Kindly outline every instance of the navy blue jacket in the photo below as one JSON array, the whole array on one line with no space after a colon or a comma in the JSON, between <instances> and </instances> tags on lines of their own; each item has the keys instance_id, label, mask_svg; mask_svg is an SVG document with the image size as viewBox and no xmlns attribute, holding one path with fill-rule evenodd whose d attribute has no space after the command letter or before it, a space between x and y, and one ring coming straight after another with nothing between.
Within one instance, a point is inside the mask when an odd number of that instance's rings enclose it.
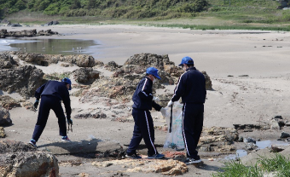
<instances>
[{"instance_id":1,"label":"navy blue jacket","mask_svg":"<svg viewBox=\"0 0 290 177\"><path fill-rule=\"evenodd\" d=\"M66 86L66 83L62 82L54 81L48 81L36 90L35 95L36 99L40 99L41 96L53 96L59 98L59 100L63 100L63 102L65 106L67 117L68 118L70 118L71 113L70 98L68 90Z\"/></svg>"},{"instance_id":2,"label":"navy blue jacket","mask_svg":"<svg viewBox=\"0 0 290 177\"><path fill-rule=\"evenodd\" d=\"M182 102L184 103L203 104L205 101L206 96L205 79L204 75L200 72L194 67L191 67L186 70L186 72L181 75L174 91L174 94L172 98L172 102L177 101L182 97Z\"/></svg>"},{"instance_id":3,"label":"navy blue jacket","mask_svg":"<svg viewBox=\"0 0 290 177\"><path fill-rule=\"evenodd\" d=\"M153 84L152 80L147 77L144 77L140 82L137 87L132 99L134 103L133 106L134 109L147 110L152 110L152 108L153 106L155 110L160 111L160 110L162 107L153 101L152 88Z\"/></svg>"}]
</instances>

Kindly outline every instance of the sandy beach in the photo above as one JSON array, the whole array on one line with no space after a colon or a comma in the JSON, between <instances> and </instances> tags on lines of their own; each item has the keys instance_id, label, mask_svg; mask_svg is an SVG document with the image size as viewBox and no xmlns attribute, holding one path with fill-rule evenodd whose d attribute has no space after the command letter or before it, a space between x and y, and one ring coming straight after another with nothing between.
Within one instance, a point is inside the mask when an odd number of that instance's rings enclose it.
<instances>
[{"instance_id":1,"label":"sandy beach","mask_svg":"<svg viewBox=\"0 0 290 177\"><path fill-rule=\"evenodd\" d=\"M211 30L202 31L174 28L164 28L123 25L102 25L98 26L88 25L59 25L55 26L45 27L38 26L17 28L3 27L9 31L28 29L46 30L51 29L62 34L58 36L40 37L44 38L73 39L86 39L95 40L101 44L93 54L94 59L107 63L112 60L121 65L132 55L142 53L154 53L160 55L168 54L170 60L178 64L185 55L193 58L197 68L202 71L206 71L212 80L213 90L208 91L205 106L204 127L216 126L221 127L233 127L233 124L258 124L263 121L268 122L273 116L280 115L290 118L290 113L288 107L290 95L290 73L289 69L290 63L289 57L290 51L290 32L231 30L227 31ZM120 123L108 120L86 119L76 119L74 129L69 135L73 141L79 141L93 137L117 142L123 145L127 145L132 135L133 122ZM38 114L23 108L15 108L9 111L14 125L6 128L7 138L26 142L30 139ZM47 126L38 143L39 145L59 140L57 123L54 113L51 112ZM79 108L85 109L97 107L102 107L102 103L88 105L79 103L79 98L72 96L72 117L77 114ZM209 176L214 170L206 170L190 167L190 172L183 176ZM48 67L38 66L45 73L51 73L55 71L71 71L75 68L65 68L58 65L52 65ZM156 143L162 147L167 132L156 130ZM64 176L71 176L77 172L64 167L60 167L60 173ZM153 116L157 117L155 125L162 125L166 122L161 118L161 113L153 112ZM92 167L84 166L77 169L92 175L93 171ZM220 167L221 163L211 162L213 166ZM101 70L102 75L111 75L107 71ZM175 86L166 86L171 92ZM130 108L132 102L125 104ZM12 97L19 98L16 93ZM102 170L99 176L104 173ZM31 102L35 101L31 98Z\"/></svg>"}]
</instances>

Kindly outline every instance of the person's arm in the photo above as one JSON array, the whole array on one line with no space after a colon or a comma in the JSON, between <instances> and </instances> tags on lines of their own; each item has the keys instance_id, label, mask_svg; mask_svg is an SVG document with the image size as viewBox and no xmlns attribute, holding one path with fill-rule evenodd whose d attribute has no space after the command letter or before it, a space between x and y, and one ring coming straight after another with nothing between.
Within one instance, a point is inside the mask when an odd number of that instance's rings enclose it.
<instances>
[{"instance_id":1,"label":"person's arm","mask_svg":"<svg viewBox=\"0 0 290 177\"><path fill-rule=\"evenodd\" d=\"M39 100L44 89L47 83L44 84L38 88L35 92L35 96L36 100Z\"/></svg>"},{"instance_id":2,"label":"person's arm","mask_svg":"<svg viewBox=\"0 0 290 177\"><path fill-rule=\"evenodd\" d=\"M153 100L152 89L152 83L148 80L150 79L146 78L145 79L143 84L141 84L141 88L138 94L139 97L144 100L149 100L149 101Z\"/></svg>"},{"instance_id":3,"label":"person's arm","mask_svg":"<svg viewBox=\"0 0 290 177\"><path fill-rule=\"evenodd\" d=\"M173 102L178 101L182 96L184 93L186 85L186 76L183 74L182 74L178 81L178 82L174 91L174 94L171 100Z\"/></svg>"},{"instance_id":4,"label":"person's arm","mask_svg":"<svg viewBox=\"0 0 290 177\"><path fill-rule=\"evenodd\" d=\"M63 104L64 102L67 118L68 119L72 118L71 117L71 106L70 102L71 104L69 93L67 89L65 87L65 90L63 92Z\"/></svg>"},{"instance_id":5,"label":"person's arm","mask_svg":"<svg viewBox=\"0 0 290 177\"><path fill-rule=\"evenodd\" d=\"M155 110L160 111L162 107L154 101L152 101L152 106Z\"/></svg>"}]
</instances>

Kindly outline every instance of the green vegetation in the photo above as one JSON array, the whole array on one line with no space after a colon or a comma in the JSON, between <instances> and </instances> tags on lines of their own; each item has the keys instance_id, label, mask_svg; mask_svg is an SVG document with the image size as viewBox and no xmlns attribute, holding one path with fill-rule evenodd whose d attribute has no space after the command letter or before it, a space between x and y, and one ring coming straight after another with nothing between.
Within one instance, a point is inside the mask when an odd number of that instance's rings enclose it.
<instances>
[{"instance_id":1,"label":"green vegetation","mask_svg":"<svg viewBox=\"0 0 290 177\"><path fill-rule=\"evenodd\" d=\"M262 157L260 158L255 166L246 166L238 162L233 161L233 162L224 164L226 166L222 168L222 172L218 172L213 174L212 176L215 177L263 177L265 173L266 174L270 174L270 172L273 176L280 177L289 176L290 172L290 161L284 156L276 154L275 158L268 158Z\"/></svg>"},{"instance_id":2,"label":"green vegetation","mask_svg":"<svg viewBox=\"0 0 290 177\"><path fill-rule=\"evenodd\" d=\"M0 8L2 12L2 15L8 15L25 9L34 12L42 12L47 15L59 15L68 17L83 16L101 16L107 18L127 18L132 19L149 18L159 16L165 16L168 18L185 16L190 17L194 16L196 12L200 12L208 8L208 4L207 0L0 0Z\"/></svg>"},{"instance_id":3,"label":"green vegetation","mask_svg":"<svg viewBox=\"0 0 290 177\"><path fill-rule=\"evenodd\" d=\"M161 27L173 27L206 30L221 29L219 30L236 29L265 30L290 31L290 10L282 10L277 8L282 5L277 0L0 0L0 19L4 17L12 22L20 22L25 24L49 22L53 19L61 22L61 24L88 24L92 25L109 24L122 24L145 25ZM290 7L290 0L288 0L288 4Z\"/></svg>"}]
</instances>

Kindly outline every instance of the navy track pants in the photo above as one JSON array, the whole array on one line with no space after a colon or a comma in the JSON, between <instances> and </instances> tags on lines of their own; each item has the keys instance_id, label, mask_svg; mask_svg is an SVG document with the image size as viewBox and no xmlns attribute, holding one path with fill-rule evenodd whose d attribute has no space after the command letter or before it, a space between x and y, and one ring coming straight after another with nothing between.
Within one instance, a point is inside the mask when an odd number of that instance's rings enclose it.
<instances>
[{"instance_id":1,"label":"navy track pants","mask_svg":"<svg viewBox=\"0 0 290 177\"><path fill-rule=\"evenodd\" d=\"M198 155L198 151L196 149L199 141L203 126L204 114L204 105L202 104L195 104L185 103L183 109L183 116L182 133L185 146L187 153L187 157L190 157L196 159L201 159Z\"/></svg>"},{"instance_id":2,"label":"navy track pants","mask_svg":"<svg viewBox=\"0 0 290 177\"><path fill-rule=\"evenodd\" d=\"M35 127L32 138L33 139L37 142L42 133L46 125L48 118L50 110L51 108L55 113L55 114L58 119L59 128L59 132L61 136L65 136L67 135L66 128L66 122L64 113L61 105L61 101L56 97L52 96L42 96L39 108L38 118Z\"/></svg>"},{"instance_id":3,"label":"navy track pants","mask_svg":"<svg viewBox=\"0 0 290 177\"><path fill-rule=\"evenodd\" d=\"M148 149L148 156L151 156L155 154L158 154L157 150L154 144L155 137L154 134L154 129L153 120L149 111L150 110L141 110L133 109L132 113L135 123L134 127L133 136L130 143L129 147L127 150L127 154L130 155L134 154L142 139L144 140L145 144Z\"/></svg>"}]
</instances>

